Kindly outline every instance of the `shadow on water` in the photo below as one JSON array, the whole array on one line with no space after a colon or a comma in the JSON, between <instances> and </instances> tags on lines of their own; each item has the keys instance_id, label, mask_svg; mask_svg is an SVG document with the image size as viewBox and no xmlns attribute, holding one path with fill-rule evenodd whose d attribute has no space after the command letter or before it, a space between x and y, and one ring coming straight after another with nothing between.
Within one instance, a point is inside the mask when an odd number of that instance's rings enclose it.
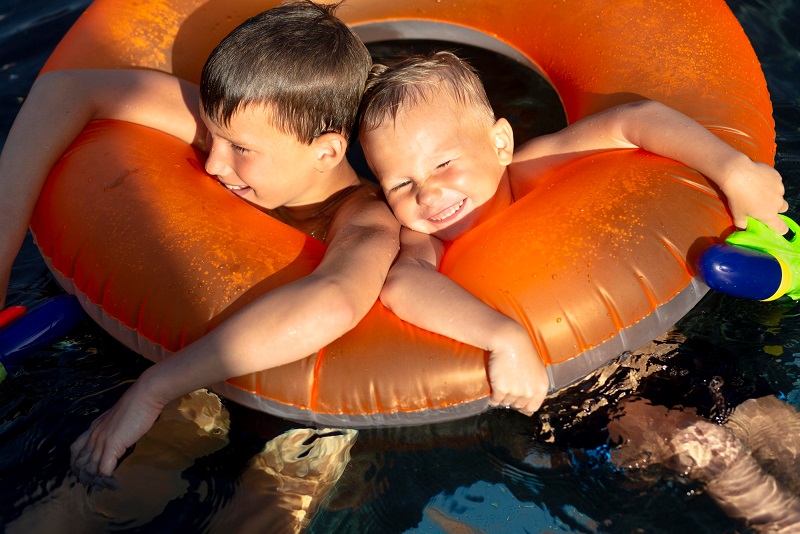
<instances>
[{"instance_id":1,"label":"shadow on water","mask_svg":"<svg viewBox=\"0 0 800 534\"><path fill-rule=\"evenodd\" d=\"M149 364L111 339L89 320L72 332L68 339L28 360L16 373L0 385L0 520L9 532L39 522L56 509L78 515L78 523L97 531L197 531L221 529L226 510L251 510L248 495L283 503L274 490L282 484L312 496L310 532L743 532L744 527L721 512L700 483L661 466L635 471L612 464L607 428L619 403L635 391L653 403L680 409L692 408L704 418L721 421L744 400L772 394L800 408L800 320L793 301L747 302L711 294L677 325L686 341L648 359L631 358L603 377L587 381L549 401L534 420L503 410L448 424L361 431L354 442L348 434L307 434L304 428L227 403L188 409L202 437L196 439L197 451L179 446L186 434L138 447L129 458L127 494L143 499L149 481L166 480L171 493L152 492L153 502L122 508L103 490L88 491L77 485L68 467L69 445ZM730 4L751 39L763 65L774 102L778 144L777 165L786 182L790 204L798 203L800 170L800 44L794 21L800 20L797 0L730 0ZM89 2L49 2L7 2L0 10L0 133L4 136L32 80L54 44ZM541 94L537 79L490 75L507 71L505 60L457 45L481 72L498 109L514 124L518 140L543 132L521 130L524 123L558 129L560 108L546 95L542 101L525 99L531 94ZM8 304L32 304L60 292L29 239L14 266ZM291 467L303 464L319 484L301 488ZM187 411L179 406L163 421L185 429ZM291 442L294 458L282 457L273 444ZM394 51L390 42L371 46L376 57ZM149 510L147 522L133 516L136 506ZM434 43L410 43L415 50ZM176 454L167 462L167 448Z\"/></svg>"}]
</instances>

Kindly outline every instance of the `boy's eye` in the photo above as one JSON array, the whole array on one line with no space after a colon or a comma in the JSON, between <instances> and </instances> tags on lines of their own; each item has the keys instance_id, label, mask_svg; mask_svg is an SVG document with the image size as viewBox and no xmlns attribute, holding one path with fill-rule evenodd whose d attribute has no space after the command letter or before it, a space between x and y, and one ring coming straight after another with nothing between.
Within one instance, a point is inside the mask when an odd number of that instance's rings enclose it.
<instances>
[{"instance_id":1,"label":"boy's eye","mask_svg":"<svg viewBox=\"0 0 800 534\"><path fill-rule=\"evenodd\" d=\"M242 154L249 152L249 150L235 144L231 144L231 148L236 152Z\"/></svg>"},{"instance_id":2,"label":"boy's eye","mask_svg":"<svg viewBox=\"0 0 800 534\"><path fill-rule=\"evenodd\" d=\"M401 182L394 186L388 191L393 192L394 192L402 188L411 183L410 181L403 181L405 182Z\"/></svg>"},{"instance_id":3,"label":"boy's eye","mask_svg":"<svg viewBox=\"0 0 800 534\"><path fill-rule=\"evenodd\" d=\"M452 160L449 160L437 166L437 170L445 168L450 164Z\"/></svg>"}]
</instances>

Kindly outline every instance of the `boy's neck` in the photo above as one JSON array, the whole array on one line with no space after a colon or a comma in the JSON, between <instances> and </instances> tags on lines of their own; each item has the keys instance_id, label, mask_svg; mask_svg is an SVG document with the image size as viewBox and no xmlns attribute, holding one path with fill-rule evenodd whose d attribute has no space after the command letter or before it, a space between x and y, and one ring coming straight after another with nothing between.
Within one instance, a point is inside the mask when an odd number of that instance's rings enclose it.
<instances>
[{"instance_id":1,"label":"boy's neck","mask_svg":"<svg viewBox=\"0 0 800 534\"><path fill-rule=\"evenodd\" d=\"M360 184L360 178L345 157L341 162L329 171L321 174L319 184L326 184L324 188L321 188L321 193L319 196L324 199L329 197L346 188Z\"/></svg>"},{"instance_id":2,"label":"boy's neck","mask_svg":"<svg viewBox=\"0 0 800 534\"><path fill-rule=\"evenodd\" d=\"M354 169L345 160L334 169L320 177L319 183L326 186L320 187L317 195L318 201L300 206L284 206L271 210L266 210L270 215L287 224L321 241L326 243L327 233L334 216L340 205L349 195L352 191L358 188L362 183Z\"/></svg>"},{"instance_id":3,"label":"boy's neck","mask_svg":"<svg viewBox=\"0 0 800 534\"><path fill-rule=\"evenodd\" d=\"M513 203L516 199L509 176L507 167L498 185L496 192L488 202L486 208L481 216L481 222L494 216L502 211Z\"/></svg>"},{"instance_id":4,"label":"boy's neck","mask_svg":"<svg viewBox=\"0 0 800 534\"><path fill-rule=\"evenodd\" d=\"M498 187L495 197L498 197L498 204L502 204L504 208L509 206L516 201L516 196L510 179L510 175L508 167L506 167Z\"/></svg>"},{"instance_id":5,"label":"boy's neck","mask_svg":"<svg viewBox=\"0 0 800 534\"><path fill-rule=\"evenodd\" d=\"M321 202L301 206L289 207L285 206L270 210L266 210L268 214L292 227L321 241L326 242L329 228L339 207L350 195L354 191L360 188L360 182L339 190Z\"/></svg>"}]
</instances>

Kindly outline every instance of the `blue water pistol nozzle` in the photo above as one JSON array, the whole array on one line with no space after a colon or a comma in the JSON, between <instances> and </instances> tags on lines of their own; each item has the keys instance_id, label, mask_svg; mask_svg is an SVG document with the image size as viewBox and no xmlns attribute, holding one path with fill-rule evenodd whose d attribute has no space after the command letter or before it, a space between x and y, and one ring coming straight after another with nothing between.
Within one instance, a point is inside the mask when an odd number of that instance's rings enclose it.
<instances>
[{"instance_id":1,"label":"blue water pistol nozzle","mask_svg":"<svg viewBox=\"0 0 800 534\"><path fill-rule=\"evenodd\" d=\"M699 262L699 273L710 288L730 295L757 300L770 301L786 295L795 300L800 299L800 228L791 218L780 215L790 228L783 236L756 219L748 218L747 228L733 233L726 240L726 244L714 245L705 252Z\"/></svg>"}]
</instances>

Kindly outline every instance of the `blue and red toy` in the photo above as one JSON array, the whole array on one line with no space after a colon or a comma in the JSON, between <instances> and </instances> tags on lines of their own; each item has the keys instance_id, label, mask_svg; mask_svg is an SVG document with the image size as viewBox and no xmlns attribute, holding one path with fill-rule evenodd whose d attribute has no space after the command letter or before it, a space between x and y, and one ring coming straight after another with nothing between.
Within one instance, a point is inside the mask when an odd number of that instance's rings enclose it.
<instances>
[{"instance_id":1,"label":"blue and red toy","mask_svg":"<svg viewBox=\"0 0 800 534\"><path fill-rule=\"evenodd\" d=\"M47 300L27 311L24 306L12 306L0 312L0 381L5 377L7 369L16 365L25 357L61 339L84 318L84 312L76 298L71 295L60 295Z\"/></svg>"}]
</instances>

